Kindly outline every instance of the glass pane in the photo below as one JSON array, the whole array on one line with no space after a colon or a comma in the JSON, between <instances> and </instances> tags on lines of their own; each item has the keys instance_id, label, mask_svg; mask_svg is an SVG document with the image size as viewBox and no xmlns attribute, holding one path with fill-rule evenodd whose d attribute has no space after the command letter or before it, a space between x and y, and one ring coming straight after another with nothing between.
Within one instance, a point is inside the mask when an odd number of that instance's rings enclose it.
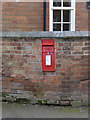
<instances>
[{"instance_id":1,"label":"glass pane","mask_svg":"<svg viewBox=\"0 0 90 120\"><path fill-rule=\"evenodd\" d=\"M63 7L71 7L71 0L64 0L63 3Z\"/></svg>"},{"instance_id":2,"label":"glass pane","mask_svg":"<svg viewBox=\"0 0 90 120\"><path fill-rule=\"evenodd\" d=\"M61 31L61 24L53 24L53 31Z\"/></svg>"},{"instance_id":3,"label":"glass pane","mask_svg":"<svg viewBox=\"0 0 90 120\"><path fill-rule=\"evenodd\" d=\"M63 22L70 22L70 10L63 10Z\"/></svg>"},{"instance_id":4,"label":"glass pane","mask_svg":"<svg viewBox=\"0 0 90 120\"><path fill-rule=\"evenodd\" d=\"M53 2L53 6L56 7L61 7L61 1L59 2Z\"/></svg>"},{"instance_id":5,"label":"glass pane","mask_svg":"<svg viewBox=\"0 0 90 120\"><path fill-rule=\"evenodd\" d=\"M61 11L59 10L53 10L53 22L61 22Z\"/></svg>"},{"instance_id":6,"label":"glass pane","mask_svg":"<svg viewBox=\"0 0 90 120\"><path fill-rule=\"evenodd\" d=\"M63 31L69 31L70 29L70 24L63 24Z\"/></svg>"}]
</instances>

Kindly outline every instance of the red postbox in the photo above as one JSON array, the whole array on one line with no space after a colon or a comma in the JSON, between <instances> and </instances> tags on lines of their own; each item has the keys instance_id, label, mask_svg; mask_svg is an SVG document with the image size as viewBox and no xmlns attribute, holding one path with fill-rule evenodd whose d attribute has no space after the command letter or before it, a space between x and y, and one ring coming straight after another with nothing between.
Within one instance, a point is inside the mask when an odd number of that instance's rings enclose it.
<instances>
[{"instance_id":1,"label":"red postbox","mask_svg":"<svg viewBox=\"0 0 90 120\"><path fill-rule=\"evenodd\" d=\"M55 71L55 55L54 44L54 40L50 39L43 39L42 42L42 71Z\"/></svg>"}]
</instances>

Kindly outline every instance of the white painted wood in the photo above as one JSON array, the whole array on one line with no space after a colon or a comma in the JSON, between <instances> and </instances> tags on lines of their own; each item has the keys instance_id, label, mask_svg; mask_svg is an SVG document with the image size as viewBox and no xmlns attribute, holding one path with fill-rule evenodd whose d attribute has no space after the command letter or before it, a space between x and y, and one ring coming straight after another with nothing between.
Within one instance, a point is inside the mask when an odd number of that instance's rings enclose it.
<instances>
[{"instance_id":1,"label":"white painted wood","mask_svg":"<svg viewBox=\"0 0 90 120\"><path fill-rule=\"evenodd\" d=\"M73 7L53 7L50 9L55 10L73 10Z\"/></svg>"},{"instance_id":2,"label":"white painted wood","mask_svg":"<svg viewBox=\"0 0 90 120\"><path fill-rule=\"evenodd\" d=\"M70 27L70 31L75 31L75 17L76 11L75 13L76 9L75 7L77 6L75 6L76 0L71 0L71 7L63 7L63 0L61 0L62 4L61 2L61 7L56 7L54 6L53 8L53 0L50 0L49 3L49 15L50 13L49 17L50 15L49 22L49 30L52 31L53 31L53 23L60 24L61 24L61 31L63 31L63 24L66 23L71 24ZM53 10L61 10L61 22L53 22ZM63 10L70 10L71 12L70 20L72 21L68 22L63 22Z\"/></svg>"},{"instance_id":3,"label":"white painted wood","mask_svg":"<svg viewBox=\"0 0 90 120\"><path fill-rule=\"evenodd\" d=\"M72 22L52 22L58 24L62 23L66 24L70 24Z\"/></svg>"},{"instance_id":4,"label":"white painted wood","mask_svg":"<svg viewBox=\"0 0 90 120\"><path fill-rule=\"evenodd\" d=\"M61 23L62 21L61 26L61 31L63 31L63 10L61 10Z\"/></svg>"},{"instance_id":5,"label":"white painted wood","mask_svg":"<svg viewBox=\"0 0 90 120\"><path fill-rule=\"evenodd\" d=\"M16 2L19 2L19 0L16 0Z\"/></svg>"}]
</instances>

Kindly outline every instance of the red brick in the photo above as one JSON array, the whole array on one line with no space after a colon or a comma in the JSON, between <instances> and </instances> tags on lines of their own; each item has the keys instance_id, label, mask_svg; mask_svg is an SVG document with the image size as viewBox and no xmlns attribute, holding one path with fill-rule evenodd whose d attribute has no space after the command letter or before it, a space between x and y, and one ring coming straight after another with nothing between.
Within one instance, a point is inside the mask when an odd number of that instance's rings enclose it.
<instances>
[{"instance_id":1,"label":"red brick","mask_svg":"<svg viewBox=\"0 0 90 120\"><path fill-rule=\"evenodd\" d=\"M56 65L55 72L43 72L42 69L42 57L41 44L41 40L42 38L39 39L23 38L23 40L18 38L14 38L14 40L10 38L6 38L4 39L3 48L3 54L2 58L3 64L3 91L6 92L6 90L9 92L14 94L16 91L20 89L22 91L34 91L33 95L36 94L36 98L38 95L39 97L41 93L40 93L43 89L43 95L41 95L41 97L42 99L46 91L51 91L62 92L66 94L71 92L71 93L79 91L78 89L83 89L82 86L85 88L85 92L88 84L85 82L86 83L80 82L86 79L88 79L88 71L90 71L88 68L88 55L85 55L85 52L87 52L87 50L82 49L82 54L79 55L78 49L82 48L83 42L85 43L86 39L87 38L83 38L81 42L81 39L79 38L75 38L76 41L77 39L77 43L73 42L75 41L70 42L67 44L66 42L63 44L62 45L62 47L65 47L68 45L72 48L72 44L75 49L76 54L71 55L70 53L68 57L67 54L61 54L61 53L61 49L58 49L59 47L61 48L61 46L57 46L60 45L61 45L61 40L60 38L58 42L55 38L56 45L55 43L55 46L57 49L56 53L55 67ZM7 46L9 46L11 50L9 54L9 51L7 54ZM16 75L13 71L17 70ZM29 54L28 52L32 51L32 54ZM67 50L62 50L62 51L69 51ZM27 49L30 47L32 49ZM12 91L10 88L11 85ZM85 94L80 93L83 95ZM13 50L11 49L12 47L13 49ZM71 53L75 52L71 50L73 52ZM22 54L23 52L24 54L24 55ZM76 96L75 94L74 98ZM10 63L11 61L11 65ZM17 87L16 85L17 83Z\"/></svg>"},{"instance_id":2,"label":"red brick","mask_svg":"<svg viewBox=\"0 0 90 120\"><path fill-rule=\"evenodd\" d=\"M72 46L83 46L83 43L81 42L75 42L77 43L72 43Z\"/></svg>"}]
</instances>

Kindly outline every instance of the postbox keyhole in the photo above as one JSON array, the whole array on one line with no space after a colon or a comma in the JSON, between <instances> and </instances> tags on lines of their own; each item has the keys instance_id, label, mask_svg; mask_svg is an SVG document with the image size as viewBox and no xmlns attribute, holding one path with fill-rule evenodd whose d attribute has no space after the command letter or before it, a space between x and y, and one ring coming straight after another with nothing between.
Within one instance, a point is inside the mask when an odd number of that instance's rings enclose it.
<instances>
[{"instance_id":1,"label":"postbox keyhole","mask_svg":"<svg viewBox=\"0 0 90 120\"><path fill-rule=\"evenodd\" d=\"M49 54L49 52L46 53Z\"/></svg>"}]
</instances>

